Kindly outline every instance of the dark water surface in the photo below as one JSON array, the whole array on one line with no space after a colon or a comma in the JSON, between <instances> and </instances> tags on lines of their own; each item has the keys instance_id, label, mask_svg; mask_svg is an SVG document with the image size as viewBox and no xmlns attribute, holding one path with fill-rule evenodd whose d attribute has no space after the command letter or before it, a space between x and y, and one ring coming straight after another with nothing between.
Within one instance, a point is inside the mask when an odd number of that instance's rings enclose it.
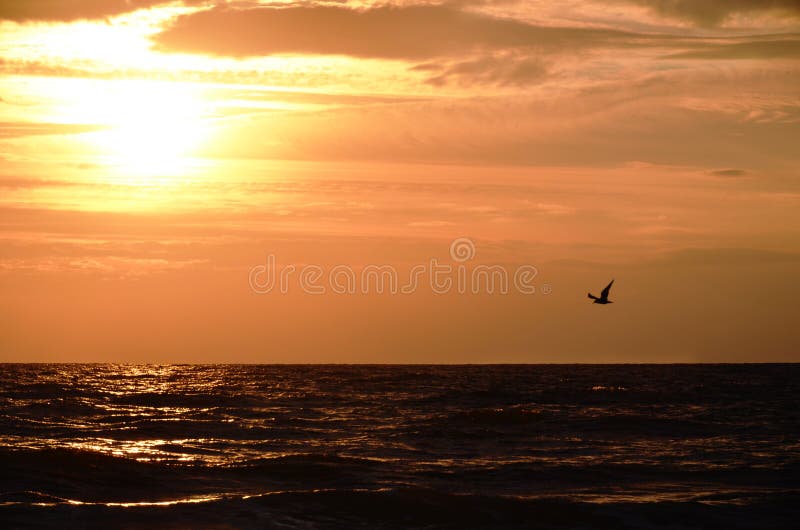
<instances>
[{"instance_id":1,"label":"dark water surface","mask_svg":"<svg viewBox=\"0 0 800 530\"><path fill-rule=\"evenodd\" d=\"M0 365L0 528L367 528L794 528L800 518L800 365L258 366L208 365L142 366L114 365Z\"/></svg>"}]
</instances>

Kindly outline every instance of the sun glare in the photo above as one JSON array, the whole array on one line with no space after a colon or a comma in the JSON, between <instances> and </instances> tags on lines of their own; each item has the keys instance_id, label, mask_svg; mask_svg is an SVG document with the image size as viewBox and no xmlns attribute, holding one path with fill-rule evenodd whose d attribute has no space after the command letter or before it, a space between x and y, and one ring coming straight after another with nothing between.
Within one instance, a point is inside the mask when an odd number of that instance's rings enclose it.
<instances>
[{"instance_id":1,"label":"sun glare","mask_svg":"<svg viewBox=\"0 0 800 530\"><path fill-rule=\"evenodd\" d=\"M184 85L165 82L129 82L123 82L119 91L111 96L105 105L108 114L104 119L109 128L96 134L94 142L99 147L109 163L125 178L181 176L189 169L203 142L208 137L210 124L205 114L205 106L201 98Z\"/></svg>"},{"instance_id":2,"label":"sun glare","mask_svg":"<svg viewBox=\"0 0 800 530\"><path fill-rule=\"evenodd\" d=\"M64 106L66 115L61 118L73 123L87 123L102 126L101 130L83 135L89 149L96 162L111 168L114 176L128 183L148 183L155 179L179 177L186 174L202 153L202 148L211 135L212 124L208 102L203 99L200 89L192 84L174 82L117 80L94 83L89 86L77 86L74 93L66 95L70 103Z\"/></svg>"}]
</instances>

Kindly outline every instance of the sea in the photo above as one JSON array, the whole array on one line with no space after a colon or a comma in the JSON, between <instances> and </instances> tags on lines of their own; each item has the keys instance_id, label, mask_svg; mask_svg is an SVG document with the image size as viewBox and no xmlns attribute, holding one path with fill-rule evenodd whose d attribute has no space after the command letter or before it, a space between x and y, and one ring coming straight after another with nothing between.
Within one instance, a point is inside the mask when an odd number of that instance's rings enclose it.
<instances>
[{"instance_id":1,"label":"sea","mask_svg":"<svg viewBox=\"0 0 800 530\"><path fill-rule=\"evenodd\" d=\"M208 529L518 529L757 529L800 528L800 364L660 365L200 365L0 364L0 528Z\"/></svg>"}]
</instances>

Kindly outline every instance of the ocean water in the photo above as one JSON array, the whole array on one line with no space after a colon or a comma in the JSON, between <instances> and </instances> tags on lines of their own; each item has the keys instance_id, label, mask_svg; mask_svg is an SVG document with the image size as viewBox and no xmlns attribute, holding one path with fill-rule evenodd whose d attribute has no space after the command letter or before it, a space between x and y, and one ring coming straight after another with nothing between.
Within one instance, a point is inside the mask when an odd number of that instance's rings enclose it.
<instances>
[{"instance_id":1,"label":"ocean water","mask_svg":"<svg viewBox=\"0 0 800 530\"><path fill-rule=\"evenodd\" d=\"M596 365L450 366L0 365L0 528L181 528L370 529L393 528L795 528L800 515L800 365Z\"/></svg>"}]
</instances>

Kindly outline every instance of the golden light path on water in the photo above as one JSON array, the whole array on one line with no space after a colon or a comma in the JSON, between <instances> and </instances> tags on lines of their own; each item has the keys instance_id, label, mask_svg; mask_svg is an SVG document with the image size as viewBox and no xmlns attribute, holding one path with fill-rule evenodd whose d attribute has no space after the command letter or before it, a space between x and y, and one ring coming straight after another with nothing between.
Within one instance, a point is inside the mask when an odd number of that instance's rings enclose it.
<instances>
[{"instance_id":1,"label":"golden light path on water","mask_svg":"<svg viewBox=\"0 0 800 530\"><path fill-rule=\"evenodd\" d=\"M250 500L284 495L301 494L337 493L339 490L332 488L315 488L308 490L282 490L251 494L233 493L200 495L183 498L159 501L116 502L86 501L54 497L50 497L50 501L36 502L7 501L0 502L0 506L25 505L29 506L52 507L61 504L76 506L101 506L115 508L137 508L160 507L209 503L229 499ZM676 491L653 494L641 493L606 495L600 495L592 493L573 493L570 498L593 504L607 504L623 502L634 504L641 504L665 502L694 502L708 506L730 504L729 500L708 499L682 491L681 484L675 484ZM554 499L563 499L562 495L558 493L534 495L499 495L509 499L533 500ZM392 492L392 488L385 487L381 488L351 488L351 493L379 493ZM730 488L717 493L726 495L746 495L749 490ZM744 500L734 501L734 504L747 505Z\"/></svg>"},{"instance_id":2,"label":"golden light path on water","mask_svg":"<svg viewBox=\"0 0 800 530\"><path fill-rule=\"evenodd\" d=\"M388 501L416 507L432 496L460 511L467 503L496 502L524 513L552 503L598 510L664 503L714 507L747 506L786 493L785 484L760 478L780 474L784 460L795 453L780 436L741 436L737 429L751 421L749 415L720 416L721 406L710 392L728 396L729 390L743 391L736 377L708 390L706 372L677 377L659 367L499 367L363 367L281 365L96 365L10 366L18 388L0 445L7 448L5 464L21 483L0 496L0 504L16 510L36 506L57 512L101 512L111 518L126 513L141 517L208 517L216 511L259 514L306 513L308 506L360 506ZM779 380L756 391L791 396ZM444 431L456 442L438 446ZM783 414L769 419L769 426L785 421ZM502 441L509 438L524 441L512 448ZM724 419L728 422L698 423L708 417ZM631 438L641 428L648 436ZM677 480L678 474L699 480Z\"/></svg>"}]
</instances>

